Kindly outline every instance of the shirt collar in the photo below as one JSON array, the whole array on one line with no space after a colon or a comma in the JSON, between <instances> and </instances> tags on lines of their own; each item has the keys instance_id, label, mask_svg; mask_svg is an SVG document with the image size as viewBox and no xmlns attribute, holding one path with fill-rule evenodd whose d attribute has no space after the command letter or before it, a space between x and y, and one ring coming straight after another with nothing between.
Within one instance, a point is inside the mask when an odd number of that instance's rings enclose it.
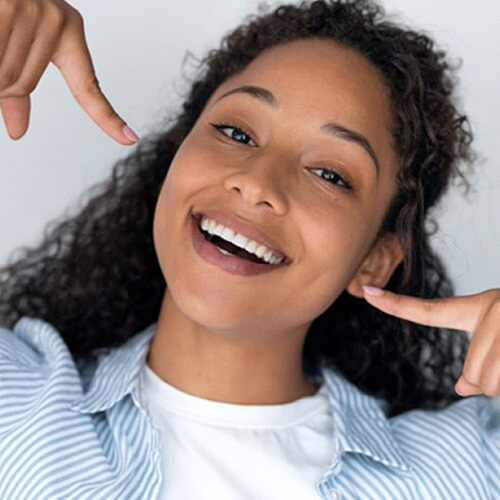
<instances>
[{"instance_id":1,"label":"shirt collar","mask_svg":"<svg viewBox=\"0 0 500 500\"><path fill-rule=\"evenodd\" d=\"M386 416L387 402L363 392L341 374L335 367L324 366L319 370L327 385L332 412L335 439L334 456L327 473L338 473L342 463L341 456L345 453L360 453L386 465L410 473L413 469L403 455L399 446L393 435L391 426ZM98 360L95 371L87 391L71 403L70 409L82 413L92 413L107 410L136 389L140 371L145 363L150 344L155 333L157 323L153 323L118 347L112 349Z\"/></svg>"},{"instance_id":2,"label":"shirt collar","mask_svg":"<svg viewBox=\"0 0 500 500\"><path fill-rule=\"evenodd\" d=\"M387 466L397 468L401 471L410 473L414 470L405 458L401 449L393 434L391 424L386 415L388 404L384 399L372 396L362 391L342 375L334 366L321 367L321 372L329 389L328 394L331 404L333 420L335 444L335 455L328 470L337 474L341 465L340 456L345 453L361 453Z\"/></svg>"},{"instance_id":3,"label":"shirt collar","mask_svg":"<svg viewBox=\"0 0 500 500\"><path fill-rule=\"evenodd\" d=\"M138 382L140 370L145 362L152 338L156 330L156 322L127 340L124 344L111 350L103 356L99 356L93 376L87 391L76 399L70 404L70 409L83 413L92 413L107 410L135 389Z\"/></svg>"}]
</instances>

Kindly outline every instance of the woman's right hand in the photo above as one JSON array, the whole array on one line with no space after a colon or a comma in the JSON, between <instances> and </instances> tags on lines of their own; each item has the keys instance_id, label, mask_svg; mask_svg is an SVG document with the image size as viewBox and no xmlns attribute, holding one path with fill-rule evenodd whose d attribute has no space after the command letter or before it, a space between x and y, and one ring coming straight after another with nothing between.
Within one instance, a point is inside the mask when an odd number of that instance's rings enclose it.
<instances>
[{"instance_id":1,"label":"woman's right hand","mask_svg":"<svg viewBox=\"0 0 500 500\"><path fill-rule=\"evenodd\" d=\"M83 19L79 12L63 0L0 0L0 108L9 136L16 140L23 136L28 128L31 105L30 94L36 87L50 61L60 70L75 99L84 110L104 132L121 144L130 145L136 142L125 127L126 123L116 112L100 89L85 38Z\"/></svg>"}]
</instances>

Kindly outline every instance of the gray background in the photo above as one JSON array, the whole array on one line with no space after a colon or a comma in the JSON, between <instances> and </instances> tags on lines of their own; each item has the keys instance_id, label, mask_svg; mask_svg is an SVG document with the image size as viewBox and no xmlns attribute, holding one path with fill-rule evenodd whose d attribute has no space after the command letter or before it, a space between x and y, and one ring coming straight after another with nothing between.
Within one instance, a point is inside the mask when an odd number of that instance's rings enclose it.
<instances>
[{"instance_id":1,"label":"gray background","mask_svg":"<svg viewBox=\"0 0 500 500\"><path fill-rule=\"evenodd\" d=\"M387 12L415 28L424 29L435 36L440 46L449 52L454 61L462 60L459 92L475 133L475 147L482 157L471 180L475 190L465 199L462 189L453 188L434 213L441 227L431 243L444 258L458 294L475 293L485 289L500 286L500 180L498 126L500 115L499 62L500 2L496 0L469 2L462 0L382 0ZM158 0L107 2L95 0L70 1L84 16L87 39L101 87L115 108L140 136L155 130L168 113L176 110L187 87L182 75L192 75L192 60L182 69L182 61L188 51L199 59L247 15L257 11L258 0L189 0L181 2L167 2ZM37 244L47 222L60 216L65 210L76 211L76 200L85 188L109 176L112 163L129 152L129 148L116 143L101 131L76 103L58 70L51 64L32 95L32 109L30 126L26 135L17 143L8 137L4 127L0 125L0 265L18 246Z\"/></svg>"}]
</instances>

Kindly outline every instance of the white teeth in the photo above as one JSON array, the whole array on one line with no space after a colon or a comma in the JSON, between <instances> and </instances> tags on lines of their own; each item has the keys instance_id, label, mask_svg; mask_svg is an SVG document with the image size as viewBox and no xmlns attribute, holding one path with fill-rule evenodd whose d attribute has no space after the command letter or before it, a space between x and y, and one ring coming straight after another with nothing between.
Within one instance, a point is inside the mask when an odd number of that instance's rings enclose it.
<instances>
[{"instance_id":1,"label":"white teeth","mask_svg":"<svg viewBox=\"0 0 500 500\"><path fill-rule=\"evenodd\" d=\"M254 253L258 245L255 241L251 240L244 246L245 250L251 253ZM245 241L246 241L246 238L242 237Z\"/></svg>"},{"instance_id":2,"label":"white teeth","mask_svg":"<svg viewBox=\"0 0 500 500\"><path fill-rule=\"evenodd\" d=\"M265 246L253 240L248 239L244 236L238 233L236 233L231 229L224 226L202 215L200 226L203 230L213 235L216 235L249 252L255 255L266 262L273 264L280 263L285 259L275 256L271 250Z\"/></svg>"},{"instance_id":3,"label":"white teeth","mask_svg":"<svg viewBox=\"0 0 500 500\"><path fill-rule=\"evenodd\" d=\"M243 236L238 233L236 233L236 235L233 240L234 244L240 247L241 248L245 248L246 250L247 246L248 246L254 242L248 242L248 240Z\"/></svg>"},{"instance_id":4,"label":"white teeth","mask_svg":"<svg viewBox=\"0 0 500 500\"><path fill-rule=\"evenodd\" d=\"M235 233L234 231L228 228L224 227L223 226L221 237L227 240L227 241L231 241L234 239Z\"/></svg>"},{"instance_id":5,"label":"white teeth","mask_svg":"<svg viewBox=\"0 0 500 500\"><path fill-rule=\"evenodd\" d=\"M267 261L266 256L267 252L268 254L268 248L263 245L259 245L255 251L255 253L258 257L263 259Z\"/></svg>"}]
</instances>

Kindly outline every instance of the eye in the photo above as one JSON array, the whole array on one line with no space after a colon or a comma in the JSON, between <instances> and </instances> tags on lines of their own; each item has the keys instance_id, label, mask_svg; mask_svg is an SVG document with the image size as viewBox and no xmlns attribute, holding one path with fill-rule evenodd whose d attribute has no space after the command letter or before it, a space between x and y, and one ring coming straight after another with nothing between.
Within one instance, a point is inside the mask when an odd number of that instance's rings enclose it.
<instances>
[{"instance_id":1,"label":"eye","mask_svg":"<svg viewBox=\"0 0 500 500\"><path fill-rule=\"evenodd\" d=\"M233 141L239 143L248 144L248 140L241 141L235 138L235 134L241 136L245 136L251 140L253 140L248 132L245 130L229 123L211 123L212 126L219 132ZM345 189L352 190L353 188L352 184L335 171L330 169L320 168L314 168L313 170L325 172L327 176L326 181L331 184L341 187ZM223 130L226 129L233 129L232 133L228 136ZM337 181L342 182L339 185Z\"/></svg>"},{"instance_id":2,"label":"eye","mask_svg":"<svg viewBox=\"0 0 500 500\"><path fill-rule=\"evenodd\" d=\"M352 190L353 188L352 184L335 171L330 169L320 168L314 168L310 170L321 171L326 173L326 181L332 184L337 185L346 189ZM339 181L343 184L338 184L337 181ZM321 174L320 177L325 178Z\"/></svg>"},{"instance_id":3,"label":"eye","mask_svg":"<svg viewBox=\"0 0 500 500\"><path fill-rule=\"evenodd\" d=\"M232 125L228 123L211 123L212 126L225 136L231 139L232 141L241 143L248 144L248 140L241 141L235 138L235 134L237 136L245 136L251 140L253 140L250 135L247 131L239 127ZM233 133L229 135L222 131L225 129L233 129Z\"/></svg>"}]
</instances>

